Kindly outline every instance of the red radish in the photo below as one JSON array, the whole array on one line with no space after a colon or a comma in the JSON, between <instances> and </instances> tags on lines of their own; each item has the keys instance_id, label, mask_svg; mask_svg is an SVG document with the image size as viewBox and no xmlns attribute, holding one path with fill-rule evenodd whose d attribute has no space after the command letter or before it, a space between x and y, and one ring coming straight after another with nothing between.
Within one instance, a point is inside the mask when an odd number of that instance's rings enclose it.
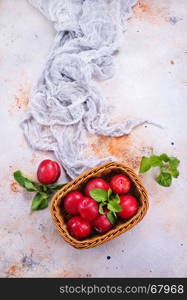
<instances>
[{"instance_id":1,"label":"red radish","mask_svg":"<svg viewBox=\"0 0 187 300\"><path fill-rule=\"evenodd\" d=\"M93 178L95 179L91 179L87 184L85 188L85 191L84 191L87 196L91 196L90 193L91 190L99 188L100 189L102 189L108 191L110 187L108 183L104 180L100 178Z\"/></svg>"},{"instance_id":2,"label":"red radish","mask_svg":"<svg viewBox=\"0 0 187 300\"><path fill-rule=\"evenodd\" d=\"M123 194L128 193L131 187L131 183L129 178L126 176L122 174L118 174L114 176L113 176L110 182L111 189L112 189L114 193L121 194Z\"/></svg>"},{"instance_id":3,"label":"red radish","mask_svg":"<svg viewBox=\"0 0 187 300\"><path fill-rule=\"evenodd\" d=\"M122 211L117 213L122 219L128 219L136 214L139 205L137 199L134 197L130 195L121 195L120 197L120 201L119 205L122 207Z\"/></svg>"},{"instance_id":4,"label":"red radish","mask_svg":"<svg viewBox=\"0 0 187 300\"><path fill-rule=\"evenodd\" d=\"M61 172L60 166L59 165L56 161L48 160L43 160L40 164L37 171L37 176L40 183L45 184L51 184L57 181L60 176Z\"/></svg>"},{"instance_id":5,"label":"red radish","mask_svg":"<svg viewBox=\"0 0 187 300\"><path fill-rule=\"evenodd\" d=\"M104 214L100 214L91 222L91 226L98 232L100 233L104 233L108 231L110 228L111 230L112 225L109 220L107 216L107 212L109 212L109 210L108 209L104 209Z\"/></svg>"},{"instance_id":6,"label":"red radish","mask_svg":"<svg viewBox=\"0 0 187 300\"><path fill-rule=\"evenodd\" d=\"M98 214L98 206L97 202L93 199L89 197L84 197L82 201L80 202L78 206L78 210L82 218L83 218L88 221L92 221Z\"/></svg>"},{"instance_id":7,"label":"red radish","mask_svg":"<svg viewBox=\"0 0 187 300\"><path fill-rule=\"evenodd\" d=\"M78 215L79 214L78 207L79 204L81 200L82 201L84 197L83 194L78 191L72 191L70 192L65 196L63 204L66 211L70 214L74 215Z\"/></svg>"},{"instance_id":8,"label":"red radish","mask_svg":"<svg viewBox=\"0 0 187 300\"><path fill-rule=\"evenodd\" d=\"M67 227L73 237L78 238L84 238L88 236L91 232L91 227L89 222L85 220L81 217L80 216L77 216L70 218L67 223Z\"/></svg>"}]
</instances>

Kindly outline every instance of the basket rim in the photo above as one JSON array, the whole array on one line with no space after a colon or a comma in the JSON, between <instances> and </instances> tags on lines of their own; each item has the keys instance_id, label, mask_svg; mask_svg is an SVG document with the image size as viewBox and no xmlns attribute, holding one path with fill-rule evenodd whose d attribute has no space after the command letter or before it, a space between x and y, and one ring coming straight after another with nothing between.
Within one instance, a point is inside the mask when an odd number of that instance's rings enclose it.
<instances>
[{"instance_id":1,"label":"basket rim","mask_svg":"<svg viewBox=\"0 0 187 300\"><path fill-rule=\"evenodd\" d=\"M54 222L57 229L65 241L78 248L84 248L85 245L92 245L105 242L105 239L109 240L116 236L120 231L120 234L130 229L136 225L145 215L149 206L148 199L148 195L146 190L142 182L138 176L133 169L126 165L120 162L113 161L111 162L107 162L100 165L85 172L69 182L67 184L54 194L51 200L50 211ZM107 232L105 234L93 236L93 237L82 240L77 239L71 236L67 229L66 225L64 222L64 218L61 213L61 209L58 204L59 200L60 199L64 198L67 193L71 191L71 188L75 185L79 185L79 182L83 180L82 184L87 180L95 176L91 173L97 173L102 172L102 169L105 170L108 168L116 168L121 169L126 172L137 188L138 183L138 190L140 193L141 206L139 208L137 212L133 217L126 221L120 224L118 224L113 228L112 228Z\"/></svg>"}]
</instances>

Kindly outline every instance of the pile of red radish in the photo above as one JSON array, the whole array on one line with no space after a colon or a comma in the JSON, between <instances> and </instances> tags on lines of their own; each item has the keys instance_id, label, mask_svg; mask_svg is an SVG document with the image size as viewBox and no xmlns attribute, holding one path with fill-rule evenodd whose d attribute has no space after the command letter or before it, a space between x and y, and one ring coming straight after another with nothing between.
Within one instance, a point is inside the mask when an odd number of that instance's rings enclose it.
<instances>
[{"instance_id":1,"label":"pile of red radish","mask_svg":"<svg viewBox=\"0 0 187 300\"><path fill-rule=\"evenodd\" d=\"M86 185L84 189L84 194L77 190L69 192L65 197L62 202L63 206L67 213L71 215L71 216L67 223L67 227L71 235L76 238L85 238L89 236L94 229L97 232L102 234L106 232L114 226L114 224L111 220L111 214L116 217L116 221L119 217L124 220L128 220L135 215L138 209L139 205L138 200L132 195L130 195L131 186L131 182L129 178L125 175L121 174L117 174L112 177L109 182L101 178L95 178L90 180ZM97 197L93 200L93 191L99 192L101 196L107 193L108 195L108 200L101 202Z\"/></svg>"}]
</instances>

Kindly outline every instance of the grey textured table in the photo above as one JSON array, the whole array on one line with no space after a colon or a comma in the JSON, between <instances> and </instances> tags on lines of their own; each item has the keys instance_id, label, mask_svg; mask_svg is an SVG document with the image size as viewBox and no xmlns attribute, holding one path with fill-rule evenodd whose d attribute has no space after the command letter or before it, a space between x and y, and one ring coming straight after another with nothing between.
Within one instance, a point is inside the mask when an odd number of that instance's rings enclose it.
<instances>
[{"instance_id":1,"label":"grey textured table","mask_svg":"<svg viewBox=\"0 0 187 300\"><path fill-rule=\"evenodd\" d=\"M58 234L52 222L48 209L31 214L30 208L32 195L23 191L13 180L12 171L20 169L34 178L38 164L43 158L53 157L51 154L31 151L24 139L19 124L27 109L29 93L33 84L38 77L55 34L51 24L24 0L0 0L0 147L0 277L152 277L156 276L175 277L187 276L187 196L187 142L186 138L187 126L187 39L186 35L187 17L187 0L151 0L141 1L134 9L120 53L115 57L116 73L113 79L96 84L111 106L111 121L116 122L129 117L138 117L150 119L164 126L164 130L150 125L139 127L130 136L115 139L92 136L84 155L91 152L99 157L111 153L138 171L140 158L144 154L165 152L181 158L180 175L170 188L163 188L154 181L155 170L141 177L149 192L150 206L148 213L141 223L129 232L99 247L82 251L76 250L65 243ZM60 181L64 179L63 173Z\"/></svg>"}]
</instances>

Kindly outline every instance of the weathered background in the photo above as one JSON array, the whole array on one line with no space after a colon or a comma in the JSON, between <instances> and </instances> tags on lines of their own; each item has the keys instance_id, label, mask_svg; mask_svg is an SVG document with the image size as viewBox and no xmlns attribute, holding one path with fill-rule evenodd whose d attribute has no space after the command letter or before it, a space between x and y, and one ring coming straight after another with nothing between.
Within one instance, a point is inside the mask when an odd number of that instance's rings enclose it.
<instances>
[{"instance_id":1,"label":"weathered background","mask_svg":"<svg viewBox=\"0 0 187 300\"><path fill-rule=\"evenodd\" d=\"M99 247L83 251L76 250L65 243L58 234L53 224L48 210L31 213L30 209L32 196L15 183L12 176L14 170L18 169L35 178L37 166L41 160L53 156L47 153L33 152L25 142L19 125L27 110L30 89L39 75L55 35L52 25L36 10L28 4L26 0L0 0L0 148L0 277L160 277L176 277L187 276L187 152L187 107L186 103L187 91L187 39L186 35L187 19L187 0L143 0L134 8L120 53L115 57L116 65L116 73L115 78L96 84L111 106L111 118L115 123L128 117L139 117L152 120L164 126L164 130L148 125L135 129L131 136L113 139L104 137L90 137L90 147L85 151L101 157L109 153L138 170L141 155L150 153L152 148L157 153L166 152L181 159L180 178L174 181L171 188L163 188L154 181L154 170L145 175L142 179L149 192L150 200L150 208L146 217L139 225L129 232Z\"/></svg>"}]
</instances>

